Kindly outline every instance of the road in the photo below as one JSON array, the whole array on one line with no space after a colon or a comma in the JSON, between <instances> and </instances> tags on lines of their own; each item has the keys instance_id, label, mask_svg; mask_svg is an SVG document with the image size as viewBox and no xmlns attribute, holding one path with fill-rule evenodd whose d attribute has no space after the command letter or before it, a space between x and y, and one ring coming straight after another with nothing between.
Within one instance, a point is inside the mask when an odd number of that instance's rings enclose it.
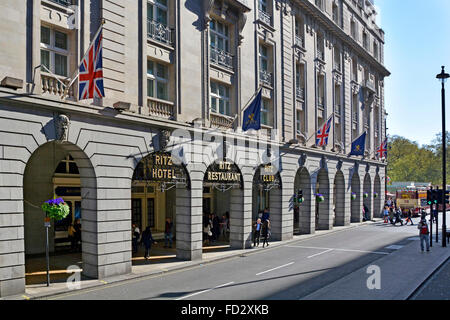
<instances>
[{"instance_id":1,"label":"road","mask_svg":"<svg viewBox=\"0 0 450 320\"><path fill-rule=\"evenodd\" d=\"M365 225L314 237L280 246L270 247L260 251L232 258L160 275L141 278L49 297L46 299L92 300L101 299L160 300L232 300L293 300L300 299L329 284L381 258L386 256L410 242L411 237L417 236L416 226L393 226L389 224L378 223ZM367 282L366 278L360 280Z\"/></svg>"}]
</instances>

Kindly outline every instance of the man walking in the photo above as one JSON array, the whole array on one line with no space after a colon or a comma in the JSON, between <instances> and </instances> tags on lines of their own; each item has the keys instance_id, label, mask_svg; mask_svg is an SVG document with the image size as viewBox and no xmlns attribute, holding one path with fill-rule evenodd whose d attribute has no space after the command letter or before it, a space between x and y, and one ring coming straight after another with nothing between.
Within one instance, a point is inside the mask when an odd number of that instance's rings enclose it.
<instances>
[{"instance_id":1,"label":"man walking","mask_svg":"<svg viewBox=\"0 0 450 320\"><path fill-rule=\"evenodd\" d=\"M425 218L422 218L418 225L420 240L421 251L424 252L424 246L423 242L425 242L427 251L428 252L430 251L429 238L429 232L428 225Z\"/></svg>"},{"instance_id":2,"label":"man walking","mask_svg":"<svg viewBox=\"0 0 450 320\"><path fill-rule=\"evenodd\" d=\"M170 243L169 247L172 248L172 243L173 233L172 235L173 222L171 222L171 218L167 218L165 224L165 230L164 235L165 243L164 248L167 248L168 246L168 242Z\"/></svg>"}]
</instances>

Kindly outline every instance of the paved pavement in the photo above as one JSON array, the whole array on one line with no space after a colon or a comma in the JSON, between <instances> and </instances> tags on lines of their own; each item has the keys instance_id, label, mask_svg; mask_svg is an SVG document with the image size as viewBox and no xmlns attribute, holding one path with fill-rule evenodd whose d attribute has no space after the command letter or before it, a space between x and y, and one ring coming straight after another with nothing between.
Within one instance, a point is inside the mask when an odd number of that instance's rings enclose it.
<instances>
[{"instance_id":1,"label":"paved pavement","mask_svg":"<svg viewBox=\"0 0 450 320\"><path fill-rule=\"evenodd\" d=\"M134 265L132 274L101 280L85 280L81 282L81 290L68 290L65 283L57 283L48 288L44 286L28 286L26 294L10 298L17 299L44 298L55 299L203 299L219 300L244 299L406 299L450 255L450 248L443 248L435 244L431 253L420 254L416 226L396 227L380 222L355 224L348 227L338 227L331 231L319 231L314 235L297 236L291 241L275 242L268 248L253 248L249 250L226 250L205 252L203 262L181 261L150 261L143 265ZM381 276L381 289L368 290L367 285L368 274L367 267L371 265L379 266Z\"/></svg>"}]
</instances>

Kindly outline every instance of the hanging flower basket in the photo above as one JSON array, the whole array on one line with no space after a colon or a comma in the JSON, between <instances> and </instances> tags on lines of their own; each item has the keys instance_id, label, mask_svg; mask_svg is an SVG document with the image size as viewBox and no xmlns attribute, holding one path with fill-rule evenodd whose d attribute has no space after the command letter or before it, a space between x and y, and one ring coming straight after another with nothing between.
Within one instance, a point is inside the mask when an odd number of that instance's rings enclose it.
<instances>
[{"instance_id":1,"label":"hanging flower basket","mask_svg":"<svg viewBox=\"0 0 450 320\"><path fill-rule=\"evenodd\" d=\"M374 198L377 198L378 197L378 193L376 192L374 192Z\"/></svg>"},{"instance_id":2,"label":"hanging flower basket","mask_svg":"<svg viewBox=\"0 0 450 320\"><path fill-rule=\"evenodd\" d=\"M357 196L356 198L356 193L352 192L351 194L351 198L352 200L356 200Z\"/></svg>"},{"instance_id":3,"label":"hanging flower basket","mask_svg":"<svg viewBox=\"0 0 450 320\"><path fill-rule=\"evenodd\" d=\"M68 205L66 204L62 198L59 198L55 199L51 199L47 201L44 202L41 207L44 212L46 212L47 216L54 219L56 221L62 220L62 219L66 218L69 213L70 210Z\"/></svg>"},{"instance_id":4,"label":"hanging flower basket","mask_svg":"<svg viewBox=\"0 0 450 320\"><path fill-rule=\"evenodd\" d=\"M364 198L368 198L368 196L369 196L367 192L364 192L363 195Z\"/></svg>"},{"instance_id":5,"label":"hanging flower basket","mask_svg":"<svg viewBox=\"0 0 450 320\"><path fill-rule=\"evenodd\" d=\"M302 197L298 198L297 199L297 203L299 203L299 204L304 202L304 198Z\"/></svg>"},{"instance_id":6,"label":"hanging flower basket","mask_svg":"<svg viewBox=\"0 0 450 320\"><path fill-rule=\"evenodd\" d=\"M316 201L319 202L319 203L324 201L324 196L321 194L316 194Z\"/></svg>"}]
</instances>

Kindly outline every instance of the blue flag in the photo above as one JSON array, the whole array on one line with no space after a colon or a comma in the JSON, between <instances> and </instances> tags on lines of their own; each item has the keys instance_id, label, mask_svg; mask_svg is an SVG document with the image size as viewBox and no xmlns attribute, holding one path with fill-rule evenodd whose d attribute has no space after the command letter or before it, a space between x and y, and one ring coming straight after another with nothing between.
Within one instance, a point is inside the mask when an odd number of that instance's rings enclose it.
<instances>
[{"instance_id":1,"label":"blue flag","mask_svg":"<svg viewBox=\"0 0 450 320\"><path fill-rule=\"evenodd\" d=\"M364 156L365 146L366 137L366 133L365 131L362 135L353 142L352 142L350 155L360 156Z\"/></svg>"},{"instance_id":2,"label":"blue flag","mask_svg":"<svg viewBox=\"0 0 450 320\"><path fill-rule=\"evenodd\" d=\"M243 118L242 131L246 131L250 129L260 130L261 126L261 102L262 90L259 91L259 92L251 103L244 112Z\"/></svg>"}]
</instances>

